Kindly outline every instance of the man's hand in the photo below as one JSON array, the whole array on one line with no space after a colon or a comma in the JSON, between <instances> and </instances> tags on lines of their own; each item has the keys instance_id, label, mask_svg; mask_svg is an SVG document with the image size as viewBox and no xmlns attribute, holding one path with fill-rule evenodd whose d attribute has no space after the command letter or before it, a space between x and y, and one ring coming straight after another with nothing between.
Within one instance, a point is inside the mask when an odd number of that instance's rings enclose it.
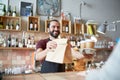
<instances>
[{"instance_id":1,"label":"man's hand","mask_svg":"<svg viewBox=\"0 0 120 80\"><path fill-rule=\"evenodd\" d=\"M84 58L84 55L80 53L81 52L74 50L72 47L71 49L73 58L79 59Z\"/></svg>"},{"instance_id":2,"label":"man's hand","mask_svg":"<svg viewBox=\"0 0 120 80\"><path fill-rule=\"evenodd\" d=\"M48 51L56 48L57 47L57 43L54 41L49 41L46 46L46 48Z\"/></svg>"}]
</instances>

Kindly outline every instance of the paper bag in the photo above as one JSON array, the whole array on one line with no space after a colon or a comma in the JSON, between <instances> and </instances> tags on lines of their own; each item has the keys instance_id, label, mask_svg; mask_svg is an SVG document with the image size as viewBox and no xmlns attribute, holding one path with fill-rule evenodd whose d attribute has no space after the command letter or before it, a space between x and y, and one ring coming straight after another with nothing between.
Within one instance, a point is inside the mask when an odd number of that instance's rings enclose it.
<instances>
[{"instance_id":1,"label":"paper bag","mask_svg":"<svg viewBox=\"0 0 120 80\"><path fill-rule=\"evenodd\" d=\"M54 40L57 44L56 50L55 48L53 52L53 50L48 52L46 57L46 61L48 61L58 63L72 63L72 56L71 51L71 47L67 39L56 39Z\"/></svg>"}]
</instances>

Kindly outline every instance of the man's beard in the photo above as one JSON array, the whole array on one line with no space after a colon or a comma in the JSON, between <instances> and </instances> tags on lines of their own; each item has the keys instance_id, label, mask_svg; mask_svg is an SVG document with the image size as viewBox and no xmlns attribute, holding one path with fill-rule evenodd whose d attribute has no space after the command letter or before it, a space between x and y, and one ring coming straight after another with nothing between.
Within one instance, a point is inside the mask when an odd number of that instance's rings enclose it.
<instances>
[{"instance_id":1,"label":"man's beard","mask_svg":"<svg viewBox=\"0 0 120 80\"><path fill-rule=\"evenodd\" d=\"M57 38L58 38L58 37L60 33L60 31L53 31L55 30L49 32L52 37ZM54 34L54 32L57 32L57 34Z\"/></svg>"}]
</instances>

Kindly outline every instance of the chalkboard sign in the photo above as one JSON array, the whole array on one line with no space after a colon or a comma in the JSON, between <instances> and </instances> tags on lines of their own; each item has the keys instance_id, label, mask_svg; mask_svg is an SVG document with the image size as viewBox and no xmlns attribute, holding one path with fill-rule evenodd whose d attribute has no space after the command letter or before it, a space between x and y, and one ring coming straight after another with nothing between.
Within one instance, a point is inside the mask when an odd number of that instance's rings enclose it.
<instances>
[{"instance_id":1,"label":"chalkboard sign","mask_svg":"<svg viewBox=\"0 0 120 80\"><path fill-rule=\"evenodd\" d=\"M21 2L20 13L21 16L31 16L31 11L33 11L33 7L32 3L25 2Z\"/></svg>"}]
</instances>

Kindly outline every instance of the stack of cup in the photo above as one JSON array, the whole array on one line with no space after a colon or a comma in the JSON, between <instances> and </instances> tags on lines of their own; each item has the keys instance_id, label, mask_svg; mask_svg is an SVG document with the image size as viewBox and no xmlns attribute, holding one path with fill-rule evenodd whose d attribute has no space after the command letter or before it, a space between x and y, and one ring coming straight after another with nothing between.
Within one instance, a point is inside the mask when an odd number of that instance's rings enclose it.
<instances>
[{"instance_id":1,"label":"stack of cup","mask_svg":"<svg viewBox=\"0 0 120 80\"><path fill-rule=\"evenodd\" d=\"M87 39L89 40L81 41L80 43L80 47L81 49L86 48L94 48L95 42L93 40Z\"/></svg>"}]
</instances>

